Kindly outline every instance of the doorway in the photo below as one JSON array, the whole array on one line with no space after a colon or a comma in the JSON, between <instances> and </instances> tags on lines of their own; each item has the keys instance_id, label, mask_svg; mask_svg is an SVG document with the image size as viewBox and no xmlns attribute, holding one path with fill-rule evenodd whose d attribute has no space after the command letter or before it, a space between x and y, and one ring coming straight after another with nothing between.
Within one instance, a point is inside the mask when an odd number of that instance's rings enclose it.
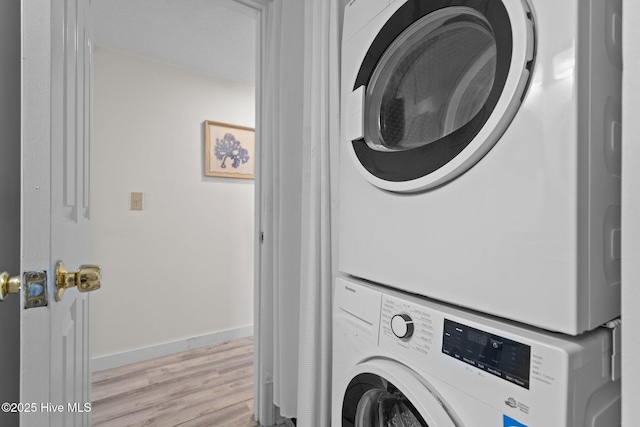
<instances>
[{"instance_id":1,"label":"doorway","mask_svg":"<svg viewBox=\"0 0 640 427\"><path fill-rule=\"evenodd\" d=\"M220 29L226 40L222 43L236 53L247 49L241 45L248 39L253 50L243 56L246 70L255 70L255 17L243 14L238 7L221 7L219 2L194 0L173 5L155 0L125 1L95 1L94 5L95 43L94 60L93 160L94 170L92 186L93 259L103 266L105 286L92 299L91 315L93 371L98 371L238 338L253 335L254 188L254 180L208 177L204 173L204 122L208 120L255 128L255 85L232 67L226 51L217 53L211 48L193 48L201 37L216 38L206 30L220 27L219 16L225 24L236 22L228 30ZM204 67L204 56L225 67L235 80ZM148 51L140 51L134 46L122 46L122 42L138 42Z\"/></svg>"}]
</instances>

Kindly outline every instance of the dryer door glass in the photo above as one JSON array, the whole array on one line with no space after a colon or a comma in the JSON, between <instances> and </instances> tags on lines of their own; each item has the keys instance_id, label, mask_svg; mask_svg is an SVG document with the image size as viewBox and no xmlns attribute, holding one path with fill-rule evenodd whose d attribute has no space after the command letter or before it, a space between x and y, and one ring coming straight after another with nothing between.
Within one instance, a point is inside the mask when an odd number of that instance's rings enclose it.
<instances>
[{"instance_id":1,"label":"dryer door glass","mask_svg":"<svg viewBox=\"0 0 640 427\"><path fill-rule=\"evenodd\" d=\"M354 82L346 81L346 106L350 113L345 119L349 147L359 172L376 187L395 192L415 192L436 188L461 175L483 158L503 135L519 108L526 91L534 61L535 41L532 14L527 11L526 0L405 0L387 19L370 43L362 59Z\"/></svg>"},{"instance_id":2,"label":"dryer door glass","mask_svg":"<svg viewBox=\"0 0 640 427\"><path fill-rule=\"evenodd\" d=\"M386 51L373 73L365 96L365 141L372 149L382 151L411 149L432 143L456 131L472 120L486 103L493 86L496 70L496 41L490 24L482 14L470 7L451 7L441 9L418 20L397 38Z\"/></svg>"}]
</instances>

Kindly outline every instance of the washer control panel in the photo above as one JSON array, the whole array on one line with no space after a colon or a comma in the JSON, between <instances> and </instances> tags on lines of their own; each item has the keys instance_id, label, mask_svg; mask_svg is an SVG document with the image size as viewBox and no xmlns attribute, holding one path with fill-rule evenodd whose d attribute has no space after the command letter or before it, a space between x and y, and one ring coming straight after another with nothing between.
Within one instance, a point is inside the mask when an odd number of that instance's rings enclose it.
<instances>
[{"instance_id":1,"label":"washer control panel","mask_svg":"<svg viewBox=\"0 0 640 427\"><path fill-rule=\"evenodd\" d=\"M475 322L473 327L460 321L460 319L435 312L427 307L411 303L405 300L384 295L382 301L379 345L417 362L424 361L424 356L453 358L460 363L460 368L465 366L499 378L528 390L530 386L532 367L532 350L531 346L489 331L478 328Z\"/></svg>"},{"instance_id":2,"label":"washer control panel","mask_svg":"<svg viewBox=\"0 0 640 427\"><path fill-rule=\"evenodd\" d=\"M396 298L384 297L383 299L381 313L381 333L380 340L393 347L398 347L403 349L412 350L424 355L429 353L433 344L434 332L434 327L431 315L428 309L407 302Z\"/></svg>"},{"instance_id":3,"label":"washer control panel","mask_svg":"<svg viewBox=\"0 0 640 427\"><path fill-rule=\"evenodd\" d=\"M442 353L452 357L476 368L525 388L529 390L530 372L531 347L527 345L486 332L445 318L443 336Z\"/></svg>"}]
</instances>

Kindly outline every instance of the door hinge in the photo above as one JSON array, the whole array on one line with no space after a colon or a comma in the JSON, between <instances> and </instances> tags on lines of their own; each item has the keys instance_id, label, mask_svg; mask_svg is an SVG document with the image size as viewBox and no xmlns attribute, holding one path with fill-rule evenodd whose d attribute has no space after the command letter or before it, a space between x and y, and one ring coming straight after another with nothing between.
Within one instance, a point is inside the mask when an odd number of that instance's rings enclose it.
<instances>
[{"instance_id":1,"label":"door hinge","mask_svg":"<svg viewBox=\"0 0 640 427\"><path fill-rule=\"evenodd\" d=\"M264 241L264 232L261 231L260 234L260 243L263 243Z\"/></svg>"},{"instance_id":2,"label":"door hinge","mask_svg":"<svg viewBox=\"0 0 640 427\"><path fill-rule=\"evenodd\" d=\"M47 289L47 275L45 271L32 271L24 273L24 284L25 308L34 308L46 306L48 305Z\"/></svg>"},{"instance_id":3,"label":"door hinge","mask_svg":"<svg viewBox=\"0 0 640 427\"><path fill-rule=\"evenodd\" d=\"M621 376L621 319L619 318L606 323L605 326L611 330L612 336L612 344L611 367L611 377L612 381L617 381Z\"/></svg>"}]
</instances>

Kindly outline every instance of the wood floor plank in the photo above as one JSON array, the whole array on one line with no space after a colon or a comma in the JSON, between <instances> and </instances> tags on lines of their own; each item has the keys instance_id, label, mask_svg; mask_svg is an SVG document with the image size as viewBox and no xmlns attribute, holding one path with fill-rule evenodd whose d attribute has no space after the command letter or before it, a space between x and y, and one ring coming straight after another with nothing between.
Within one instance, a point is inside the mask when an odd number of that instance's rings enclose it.
<instances>
[{"instance_id":1,"label":"wood floor plank","mask_svg":"<svg viewBox=\"0 0 640 427\"><path fill-rule=\"evenodd\" d=\"M242 425L253 420L253 412L248 409L244 402L242 402L217 411L212 412L180 424L179 427L201 427Z\"/></svg>"},{"instance_id":2,"label":"wood floor plank","mask_svg":"<svg viewBox=\"0 0 640 427\"><path fill-rule=\"evenodd\" d=\"M211 346L96 373L93 377L94 383L92 413L92 422L95 427L122 426L180 426L253 427L258 426L253 417L253 339L249 338Z\"/></svg>"},{"instance_id":3,"label":"wood floor plank","mask_svg":"<svg viewBox=\"0 0 640 427\"><path fill-rule=\"evenodd\" d=\"M223 394L213 393L200 393L189 396L181 401L177 402L178 407L182 409L179 411L172 411L162 414L156 415L156 421L159 427L161 426L172 427L187 419L186 412L190 413L189 417L195 415L199 417L224 408L228 407L236 402L250 399L253 395L253 383L252 381L247 384L240 386Z\"/></svg>"},{"instance_id":4,"label":"wood floor plank","mask_svg":"<svg viewBox=\"0 0 640 427\"><path fill-rule=\"evenodd\" d=\"M253 346L243 346L222 352L216 351L210 354L186 359L164 358L166 365L155 366L147 363L148 369L131 371L126 375L119 375L97 381L93 385L93 400L101 400L122 393L122 388L141 388L147 385L165 381L171 381L177 377L186 376L200 369L210 370L212 366L226 367L228 362L232 362L239 359L246 360L253 357Z\"/></svg>"},{"instance_id":5,"label":"wood floor plank","mask_svg":"<svg viewBox=\"0 0 640 427\"><path fill-rule=\"evenodd\" d=\"M165 400L190 394L196 390L200 390L209 387L216 387L225 382L229 382L229 379L221 378L217 371L213 370L206 374L179 379L171 383L162 383L139 389L133 390L127 393L107 399L99 401L94 404L104 415L101 417L97 417L93 420L96 423L119 417L135 412L154 407L157 403Z\"/></svg>"},{"instance_id":6,"label":"wood floor plank","mask_svg":"<svg viewBox=\"0 0 640 427\"><path fill-rule=\"evenodd\" d=\"M187 421L228 407L236 403L251 399L253 392L253 385L251 381L249 384L228 386L224 386L217 389L200 392L177 399L158 403L153 407L110 420L96 425L105 427L132 426L145 426L172 427Z\"/></svg>"},{"instance_id":7,"label":"wood floor plank","mask_svg":"<svg viewBox=\"0 0 640 427\"><path fill-rule=\"evenodd\" d=\"M164 364L160 366L147 369L147 371L158 369L169 372L174 371L181 371L188 367L192 367L199 366L204 364L221 363L240 357L253 355L253 345L248 345L246 346L238 347L221 352L217 351L211 353L207 353L190 358L186 360L180 360Z\"/></svg>"},{"instance_id":8,"label":"wood floor plank","mask_svg":"<svg viewBox=\"0 0 640 427\"><path fill-rule=\"evenodd\" d=\"M235 354L216 360L215 355L210 358L205 356L194 359L194 363L174 364L153 368L146 371L148 379L152 384L169 381L175 378L189 375L213 368L219 371L237 367L240 364L253 363L253 353L247 353L239 355Z\"/></svg>"},{"instance_id":9,"label":"wood floor plank","mask_svg":"<svg viewBox=\"0 0 640 427\"><path fill-rule=\"evenodd\" d=\"M172 383L161 383L108 399L94 403L94 410L98 410L101 415L94 418L95 423L102 422L144 409L151 408L159 402L182 397L205 390L220 387L228 383L242 379L253 380L253 367L249 366L240 372L234 372L233 375L221 376L214 370L205 375L191 376Z\"/></svg>"},{"instance_id":10,"label":"wood floor plank","mask_svg":"<svg viewBox=\"0 0 640 427\"><path fill-rule=\"evenodd\" d=\"M144 370L140 372L135 372L125 378L120 377L109 380L102 381L98 383L94 383L92 389L92 398L94 402L125 393L129 390L143 388L149 385L149 379Z\"/></svg>"},{"instance_id":11,"label":"wood floor plank","mask_svg":"<svg viewBox=\"0 0 640 427\"><path fill-rule=\"evenodd\" d=\"M220 425L220 427L257 427L258 425L253 416L248 420L232 420L227 422ZM211 427L212 425L207 426Z\"/></svg>"},{"instance_id":12,"label":"wood floor plank","mask_svg":"<svg viewBox=\"0 0 640 427\"><path fill-rule=\"evenodd\" d=\"M213 354L219 352L223 352L240 347L253 347L253 338L250 337L231 341L220 344L199 348L140 362L122 366L120 367L93 373L92 378L92 383L98 383L102 381L118 377L129 375L135 372L144 370L155 367L187 360L193 358L206 354Z\"/></svg>"}]
</instances>

